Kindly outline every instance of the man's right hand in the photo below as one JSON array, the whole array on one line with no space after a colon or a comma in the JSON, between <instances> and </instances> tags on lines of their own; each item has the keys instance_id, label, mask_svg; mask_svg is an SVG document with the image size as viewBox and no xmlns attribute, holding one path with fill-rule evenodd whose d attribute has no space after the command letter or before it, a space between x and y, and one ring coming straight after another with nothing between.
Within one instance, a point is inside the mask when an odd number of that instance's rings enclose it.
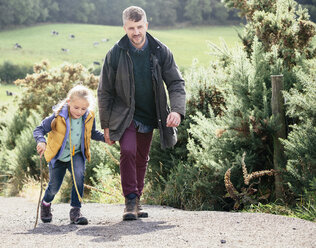
<instances>
[{"instance_id":1,"label":"man's right hand","mask_svg":"<svg viewBox=\"0 0 316 248\"><path fill-rule=\"evenodd\" d=\"M110 145L112 145L116 142L111 140L110 139L109 132L109 128L105 128L104 130L104 134L105 142Z\"/></svg>"}]
</instances>

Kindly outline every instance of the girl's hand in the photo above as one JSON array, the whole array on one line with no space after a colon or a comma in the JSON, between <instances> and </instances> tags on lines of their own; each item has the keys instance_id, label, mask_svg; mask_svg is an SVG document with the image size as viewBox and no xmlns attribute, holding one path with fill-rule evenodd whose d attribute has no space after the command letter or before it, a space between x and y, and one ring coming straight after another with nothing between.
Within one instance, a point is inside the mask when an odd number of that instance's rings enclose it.
<instances>
[{"instance_id":1,"label":"girl's hand","mask_svg":"<svg viewBox=\"0 0 316 248\"><path fill-rule=\"evenodd\" d=\"M39 155L40 153L40 159L44 153L46 149L46 143L42 142L39 142L37 145L37 151Z\"/></svg>"}]
</instances>

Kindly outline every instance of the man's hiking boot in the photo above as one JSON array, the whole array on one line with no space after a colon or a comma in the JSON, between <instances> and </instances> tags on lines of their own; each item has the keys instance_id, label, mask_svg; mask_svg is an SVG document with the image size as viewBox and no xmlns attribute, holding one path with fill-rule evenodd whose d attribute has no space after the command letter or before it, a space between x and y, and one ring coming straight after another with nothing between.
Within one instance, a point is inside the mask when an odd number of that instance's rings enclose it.
<instances>
[{"instance_id":1,"label":"man's hiking boot","mask_svg":"<svg viewBox=\"0 0 316 248\"><path fill-rule=\"evenodd\" d=\"M148 213L144 211L143 210L143 209L140 203L140 199L139 197L135 197L137 198L137 214L138 218L148 218Z\"/></svg>"},{"instance_id":2,"label":"man's hiking boot","mask_svg":"<svg viewBox=\"0 0 316 248\"><path fill-rule=\"evenodd\" d=\"M52 221L51 204L50 202L47 206L47 204L43 203L43 200L41 203L41 211L40 213L42 222L44 223L48 223Z\"/></svg>"},{"instance_id":3,"label":"man's hiking boot","mask_svg":"<svg viewBox=\"0 0 316 248\"><path fill-rule=\"evenodd\" d=\"M88 223L88 222L87 218L83 217L80 211L80 208L76 207L73 207L70 211L70 220L72 224L83 225L87 225Z\"/></svg>"},{"instance_id":4,"label":"man's hiking boot","mask_svg":"<svg viewBox=\"0 0 316 248\"><path fill-rule=\"evenodd\" d=\"M128 199L126 196L125 201L125 207L124 211L123 218L124 221L129 220L136 220L137 218L137 197L136 197L133 199Z\"/></svg>"}]
</instances>

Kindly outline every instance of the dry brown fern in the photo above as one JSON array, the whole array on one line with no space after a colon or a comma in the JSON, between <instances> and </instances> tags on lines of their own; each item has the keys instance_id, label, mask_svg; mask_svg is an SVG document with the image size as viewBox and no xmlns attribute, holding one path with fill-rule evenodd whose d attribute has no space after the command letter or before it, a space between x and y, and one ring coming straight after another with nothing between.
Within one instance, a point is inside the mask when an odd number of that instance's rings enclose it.
<instances>
[{"instance_id":1,"label":"dry brown fern","mask_svg":"<svg viewBox=\"0 0 316 248\"><path fill-rule=\"evenodd\" d=\"M247 185L249 185L249 183L251 180L255 178L259 178L265 175L271 176L275 174L275 170L271 169L272 170L265 170L253 172L250 174L248 174L245 162L244 161L246 154L244 151L241 162L242 164L243 175L244 179L244 183Z\"/></svg>"},{"instance_id":2,"label":"dry brown fern","mask_svg":"<svg viewBox=\"0 0 316 248\"><path fill-rule=\"evenodd\" d=\"M240 205L240 200L241 202L244 198L244 203L248 198L248 202L250 200L249 195L251 195L257 191L257 190L253 188L254 185L259 183L253 183L247 188L249 189L244 189L242 193L239 193L235 188L230 179L231 173L231 168L229 168L226 172L224 177L224 181L226 189L230 197L235 201L234 208L234 209L238 209ZM271 176L276 174L274 170L265 170L253 172L250 174L248 174L245 162L244 161L246 155L245 151L243 154L241 163L242 163L243 176L245 185L249 185L250 181L256 178L260 178L265 175Z\"/></svg>"},{"instance_id":3,"label":"dry brown fern","mask_svg":"<svg viewBox=\"0 0 316 248\"><path fill-rule=\"evenodd\" d=\"M238 197L236 193L238 193L238 192L233 185L230 179L231 172L231 168L230 168L226 171L224 179L226 189L231 198L235 200L238 200Z\"/></svg>"}]
</instances>

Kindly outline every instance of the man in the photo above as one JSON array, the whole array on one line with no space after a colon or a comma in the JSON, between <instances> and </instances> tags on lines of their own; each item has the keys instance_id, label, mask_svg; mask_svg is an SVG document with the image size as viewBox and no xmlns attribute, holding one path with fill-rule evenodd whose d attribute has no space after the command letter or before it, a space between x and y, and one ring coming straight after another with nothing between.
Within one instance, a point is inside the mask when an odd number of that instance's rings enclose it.
<instances>
[{"instance_id":1,"label":"man","mask_svg":"<svg viewBox=\"0 0 316 248\"><path fill-rule=\"evenodd\" d=\"M145 174L149 159L149 154L153 133L153 129L158 128L160 133L161 148L173 147L177 141L176 127L179 125L185 114L185 91L184 82L176 65L171 52L165 45L147 33L148 25L145 11L141 7L131 6L123 11L123 25L126 35L113 46L106 56L102 70L98 90L98 98L101 126L104 130L105 141L110 145L119 140L120 146L120 165L121 181L125 203L123 220L135 220L139 217L148 217L147 213L143 212L139 202L143 191ZM168 106L165 85L168 92L171 108L171 113Z\"/></svg>"}]
</instances>

